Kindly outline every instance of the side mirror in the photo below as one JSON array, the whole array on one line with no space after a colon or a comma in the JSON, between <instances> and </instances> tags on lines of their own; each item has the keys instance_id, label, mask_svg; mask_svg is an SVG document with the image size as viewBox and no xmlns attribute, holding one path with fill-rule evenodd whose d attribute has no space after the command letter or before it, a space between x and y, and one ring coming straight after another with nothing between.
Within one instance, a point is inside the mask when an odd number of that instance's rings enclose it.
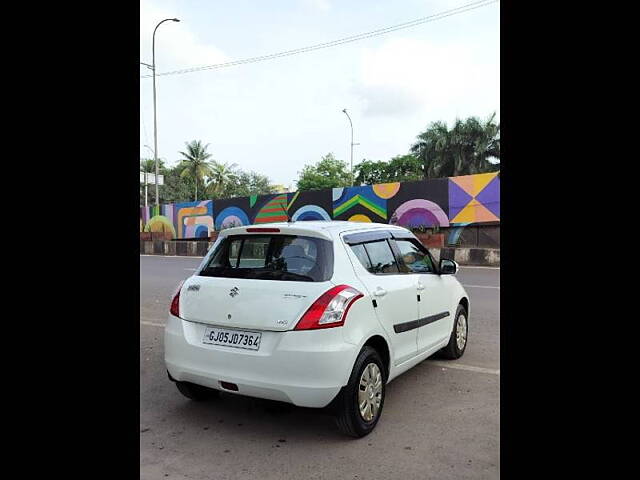
<instances>
[{"instance_id":1,"label":"side mirror","mask_svg":"<svg viewBox=\"0 0 640 480\"><path fill-rule=\"evenodd\" d=\"M458 265L455 261L448 259L441 259L439 265L440 275L446 274L450 274L455 275L458 270Z\"/></svg>"}]
</instances>

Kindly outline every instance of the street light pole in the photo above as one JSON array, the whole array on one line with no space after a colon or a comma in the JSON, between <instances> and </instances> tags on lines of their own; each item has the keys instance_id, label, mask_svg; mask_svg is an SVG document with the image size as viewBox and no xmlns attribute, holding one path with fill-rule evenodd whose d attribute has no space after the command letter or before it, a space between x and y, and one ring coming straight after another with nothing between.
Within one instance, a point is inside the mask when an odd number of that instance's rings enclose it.
<instances>
[{"instance_id":1,"label":"street light pole","mask_svg":"<svg viewBox=\"0 0 640 480\"><path fill-rule=\"evenodd\" d=\"M148 173L145 165L144 175L145 173L145 209L148 205ZM149 147L148 145L143 145L148 149L154 154L154 150ZM156 176L156 180L157 182L157 178Z\"/></svg>"},{"instance_id":2,"label":"street light pole","mask_svg":"<svg viewBox=\"0 0 640 480\"><path fill-rule=\"evenodd\" d=\"M156 74L155 51L155 37L156 31L161 24L167 21L179 22L180 20L176 18L171 19L165 19L159 22L154 29L152 41L152 60L153 82L153 99L154 121L154 155L156 179L155 186L156 206L159 207L159 193L158 184L159 170L157 152L157 123L156 100Z\"/></svg>"},{"instance_id":3,"label":"street light pole","mask_svg":"<svg viewBox=\"0 0 640 480\"><path fill-rule=\"evenodd\" d=\"M352 121L348 113L347 112L346 108L342 110L345 114L349 120L351 128L351 148L350 165L351 183L352 187L354 185L353 166L353 146L355 145L353 141L353 126Z\"/></svg>"}]
</instances>

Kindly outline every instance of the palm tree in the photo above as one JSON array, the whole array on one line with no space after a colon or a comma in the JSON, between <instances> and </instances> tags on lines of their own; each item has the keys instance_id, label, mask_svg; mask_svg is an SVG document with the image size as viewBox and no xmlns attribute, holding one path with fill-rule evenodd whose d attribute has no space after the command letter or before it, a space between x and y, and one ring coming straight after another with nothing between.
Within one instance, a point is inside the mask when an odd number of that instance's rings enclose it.
<instances>
[{"instance_id":1,"label":"palm tree","mask_svg":"<svg viewBox=\"0 0 640 480\"><path fill-rule=\"evenodd\" d=\"M183 169L181 173L181 177L192 178L195 182L195 200L198 201L198 185L199 181L204 181L204 178L211 175L212 167L212 163L208 159L212 157L206 150L209 144L203 146L200 140L196 140L189 142L185 142L187 152L179 152L183 157L179 167Z\"/></svg>"},{"instance_id":2,"label":"palm tree","mask_svg":"<svg viewBox=\"0 0 640 480\"><path fill-rule=\"evenodd\" d=\"M140 172L155 173L155 159L140 159ZM163 159L158 159L159 171L163 171L165 167Z\"/></svg>"},{"instance_id":3,"label":"palm tree","mask_svg":"<svg viewBox=\"0 0 640 480\"><path fill-rule=\"evenodd\" d=\"M412 153L422 160L424 166L425 178L432 178L446 175L445 171L451 169L451 159L449 154L450 138L450 134L446 122L438 121L432 123L425 131L418 135L416 143L410 149Z\"/></svg>"},{"instance_id":4,"label":"palm tree","mask_svg":"<svg viewBox=\"0 0 640 480\"><path fill-rule=\"evenodd\" d=\"M488 172L498 170L500 166L490 162L490 158L500 159L500 126L495 121L495 112L485 122L481 122L477 117L471 117L465 120L457 119L450 131L445 122L433 122L426 131L418 135L416 143L411 147L411 151L425 163L425 178L453 176Z\"/></svg>"},{"instance_id":5,"label":"palm tree","mask_svg":"<svg viewBox=\"0 0 640 480\"><path fill-rule=\"evenodd\" d=\"M499 170L499 161L497 165L488 161L491 158L500 160L500 124L495 122L495 111L482 126L483 135L476 144L475 153L479 167L482 171L486 171L488 169L492 171Z\"/></svg>"},{"instance_id":6,"label":"palm tree","mask_svg":"<svg viewBox=\"0 0 640 480\"><path fill-rule=\"evenodd\" d=\"M211 170L208 176L207 192L213 197L219 197L221 193L225 190L225 187L236 179L238 175L236 171L237 163L230 164L213 161L211 163Z\"/></svg>"}]
</instances>

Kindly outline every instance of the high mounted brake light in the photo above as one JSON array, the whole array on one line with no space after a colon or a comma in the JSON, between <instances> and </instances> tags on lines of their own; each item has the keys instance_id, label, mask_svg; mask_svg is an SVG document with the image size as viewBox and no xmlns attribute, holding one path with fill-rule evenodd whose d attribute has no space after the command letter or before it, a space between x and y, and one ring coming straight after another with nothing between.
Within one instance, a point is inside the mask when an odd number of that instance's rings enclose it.
<instances>
[{"instance_id":1,"label":"high mounted brake light","mask_svg":"<svg viewBox=\"0 0 640 480\"><path fill-rule=\"evenodd\" d=\"M305 313L297 324L294 330L303 330L329 328L336 327L344 325L347 313L353 303L364 295L354 288L347 285L340 285L330 289L318 298Z\"/></svg>"},{"instance_id":2,"label":"high mounted brake light","mask_svg":"<svg viewBox=\"0 0 640 480\"><path fill-rule=\"evenodd\" d=\"M261 228L257 227L259 228L247 228L246 232L251 233L279 233L281 229L277 228Z\"/></svg>"}]
</instances>

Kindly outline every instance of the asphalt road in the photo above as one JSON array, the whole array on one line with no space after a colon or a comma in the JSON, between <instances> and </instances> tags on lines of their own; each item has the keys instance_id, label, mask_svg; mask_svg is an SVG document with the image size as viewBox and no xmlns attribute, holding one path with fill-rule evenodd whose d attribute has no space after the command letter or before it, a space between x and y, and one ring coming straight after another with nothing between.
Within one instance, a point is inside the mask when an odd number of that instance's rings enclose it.
<instances>
[{"instance_id":1,"label":"asphalt road","mask_svg":"<svg viewBox=\"0 0 640 480\"><path fill-rule=\"evenodd\" d=\"M428 359L388 384L383 414L374 432L360 440L341 436L327 412L223 393L218 400L202 403L192 402L183 397L168 379L163 362L163 330L172 291L181 280L191 275L201 258L140 256L140 457L141 479L338 479L499 479L500 415L499 329L500 269L462 267L458 277L469 293L472 309L469 327L469 343L463 357L455 361Z\"/></svg>"}]
</instances>

